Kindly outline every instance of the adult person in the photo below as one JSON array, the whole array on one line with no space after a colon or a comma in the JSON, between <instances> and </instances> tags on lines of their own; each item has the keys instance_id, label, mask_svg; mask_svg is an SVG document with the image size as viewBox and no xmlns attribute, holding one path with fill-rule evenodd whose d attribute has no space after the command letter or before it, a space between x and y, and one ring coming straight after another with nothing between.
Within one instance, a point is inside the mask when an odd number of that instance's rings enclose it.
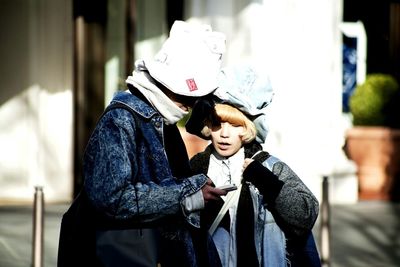
<instances>
[{"instance_id":1,"label":"adult person","mask_svg":"<svg viewBox=\"0 0 400 267\"><path fill-rule=\"evenodd\" d=\"M202 214L202 226L209 228L218 251L223 267L250 266L278 267L295 266L301 267L320 266L319 256L311 232L318 215L319 205L317 199L297 175L287 164L265 151L262 146L265 140L268 130L266 123L266 109L272 100L273 92L268 78L252 67L244 65L225 68L220 75L219 87L214 93L217 97L200 99L193 108L192 115L186 125L187 131L212 141L210 145L202 152L195 155L190 161L193 172L207 174L216 186L236 185L237 189L230 192L219 206L214 203L208 205Z\"/></svg>"},{"instance_id":2,"label":"adult person","mask_svg":"<svg viewBox=\"0 0 400 267\"><path fill-rule=\"evenodd\" d=\"M88 142L83 159L84 177L84 188L64 216L61 229L58 262L58 266L149 266L154 267L161 263L161 266L213 266L213 259L202 258L198 244L192 241L199 224L199 212L207 202L214 200L227 192L213 187L210 180L203 174L192 175L185 147L175 123L185 116L196 99L214 91L217 86L216 79L220 69L222 56L225 50L225 36L206 25L194 25L181 21L176 21L172 26L169 37L152 60L138 60L135 64L135 70L126 80L128 89L117 93L98 122ZM215 265L219 263L216 257Z\"/></svg>"}]
</instances>

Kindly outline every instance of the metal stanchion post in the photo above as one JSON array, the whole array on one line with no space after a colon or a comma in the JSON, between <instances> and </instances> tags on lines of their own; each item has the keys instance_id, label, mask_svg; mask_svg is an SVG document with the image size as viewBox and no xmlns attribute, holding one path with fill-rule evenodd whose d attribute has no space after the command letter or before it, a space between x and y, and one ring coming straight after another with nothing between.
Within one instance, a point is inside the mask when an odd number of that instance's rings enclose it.
<instances>
[{"instance_id":1,"label":"metal stanchion post","mask_svg":"<svg viewBox=\"0 0 400 267\"><path fill-rule=\"evenodd\" d=\"M33 210L33 227L32 250L32 267L43 267L43 240L44 234L43 230L44 222L44 198L43 189L40 185L35 187Z\"/></svg>"},{"instance_id":2,"label":"metal stanchion post","mask_svg":"<svg viewBox=\"0 0 400 267\"><path fill-rule=\"evenodd\" d=\"M322 192L321 215L321 231L320 235L321 245L321 261L323 267L330 267L330 231L331 233L330 224L330 215L329 192L329 184L328 177L324 175L322 185Z\"/></svg>"}]
</instances>

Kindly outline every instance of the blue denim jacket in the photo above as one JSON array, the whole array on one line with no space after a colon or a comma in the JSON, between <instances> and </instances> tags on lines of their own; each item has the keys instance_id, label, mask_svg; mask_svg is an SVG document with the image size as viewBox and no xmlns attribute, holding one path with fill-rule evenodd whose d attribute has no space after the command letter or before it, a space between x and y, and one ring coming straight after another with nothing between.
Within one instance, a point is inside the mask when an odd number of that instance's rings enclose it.
<instances>
[{"instance_id":1,"label":"blue denim jacket","mask_svg":"<svg viewBox=\"0 0 400 267\"><path fill-rule=\"evenodd\" d=\"M119 103L126 105L133 110L133 114L127 110L119 108L108 111L99 121L87 145L83 163L85 179L85 189L89 198L94 206L102 213L112 218L123 219L139 218L140 222L151 222L169 215L183 214L188 222L195 226L199 227L199 217L197 213L185 214L182 204L184 198L198 191L206 183L206 175L197 175L183 179L177 179L172 175L164 147L163 132L164 121L162 117L154 108L131 93L126 91L116 93L110 104Z\"/></svg>"}]
</instances>

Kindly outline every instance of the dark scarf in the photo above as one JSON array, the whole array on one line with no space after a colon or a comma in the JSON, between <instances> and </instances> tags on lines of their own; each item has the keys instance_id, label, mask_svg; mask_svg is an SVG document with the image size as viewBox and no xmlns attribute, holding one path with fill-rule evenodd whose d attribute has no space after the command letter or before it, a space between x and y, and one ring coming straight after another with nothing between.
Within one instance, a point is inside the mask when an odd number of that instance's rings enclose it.
<instances>
[{"instance_id":1,"label":"dark scarf","mask_svg":"<svg viewBox=\"0 0 400 267\"><path fill-rule=\"evenodd\" d=\"M164 125L164 138L165 148L170 167L173 175L179 179L183 179L186 177L190 177L193 173L190 167L185 145L183 141L176 125ZM188 229L190 233L194 248L196 252L196 259L198 267L221 267L221 265L217 251L206 229L198 229L188 225ZM181 247L175 248L171 247L171 242L169 242L167 246L164 246L165 250L163 253L168 255L164 257L169 260L168 266L178 266L180 267L187 265L181 261L184 257L179 253L182 249Z\"/></svg>"},{"instance_id":2,"label":"dark scarf","mask_svg":"<svg viewBox=\"0 0 400 267\"><path fill-rule=\"evenodd\" d=\"M236 232L237 254L237 267L258 267L260 264L257 257L256 248L254 240L255 233L254 232L254 210L253 203L250 191L249 184L244 182L240 193L237 210L236 217ZM264 151L255 156L254 159L263 162L270 155ZM253 152L252 155L245 155L250 158L254 154ZM250 153L251 150L247 152Z\"/></svg>"}]
</instances>

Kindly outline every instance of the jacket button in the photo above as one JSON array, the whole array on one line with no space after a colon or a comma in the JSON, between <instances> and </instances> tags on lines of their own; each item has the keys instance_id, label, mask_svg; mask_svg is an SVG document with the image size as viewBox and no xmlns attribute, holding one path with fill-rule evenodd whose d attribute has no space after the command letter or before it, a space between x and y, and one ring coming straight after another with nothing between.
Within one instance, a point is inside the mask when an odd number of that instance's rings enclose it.
<instances>
[{"instance_id":1,"label":"jacket button","mask_svg":"<svg viewBox=\"0 0 400 267\"><path fill-rule=\"evenodd\" d=\"M157 121L156 120L155 125L158 129L159 128L161 127L161 122Z\"/></svg>"}]
</instances>

